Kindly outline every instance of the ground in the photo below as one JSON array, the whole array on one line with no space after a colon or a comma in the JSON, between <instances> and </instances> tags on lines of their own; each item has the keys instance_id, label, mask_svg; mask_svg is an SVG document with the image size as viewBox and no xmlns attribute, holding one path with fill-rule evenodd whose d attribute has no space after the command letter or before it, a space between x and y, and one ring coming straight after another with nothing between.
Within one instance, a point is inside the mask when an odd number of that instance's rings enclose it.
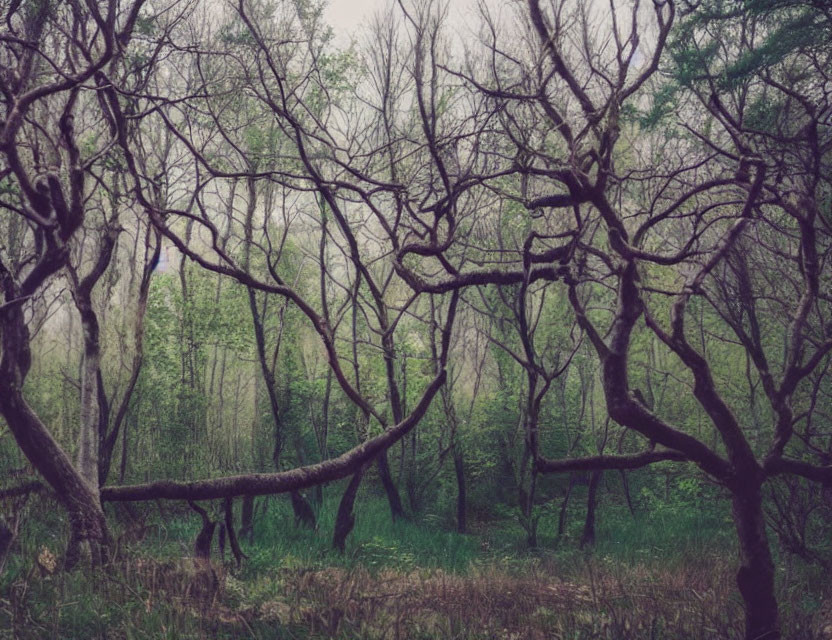
<instances>
[{"instance_id":1,"label":"ground","mask_svg":"<svg viewBox=\"0 0 832 640\"><path fill-rule=\"evenodd\" d=\"M288 506L276 500L257 525L254 544L243 543L248 557L238 569L230 556L205 562L187 556L199 522L185 510L169 507L151 515L144 539L129 543L123 534L118 558L107 567L62 573L49 560L58 550L49 548L61 538L41 535L24 539L0 583L0 638L213 638L302 639L325 638L396 639L691 638L741 638L742 605L733 583L734 559L729 530L722 531L720 523L695 520L682 523L670 516L633 519L610 506L600 518L598 546L590 551L578 549L574 541L578 521L560 541L547 533L548 521L542 520L541 549L523 550L521 530L511 519L475 523L475 532L465 536L443 530L440 522L390 522L383 499L369 498L360 507L357 528L343 557L328 549L331 514L326 502L317 532L294 528ZM779 595L786 638L832 638L832 601L823 573L789 561L779 577Z\"/></svg>"}]
</instances>

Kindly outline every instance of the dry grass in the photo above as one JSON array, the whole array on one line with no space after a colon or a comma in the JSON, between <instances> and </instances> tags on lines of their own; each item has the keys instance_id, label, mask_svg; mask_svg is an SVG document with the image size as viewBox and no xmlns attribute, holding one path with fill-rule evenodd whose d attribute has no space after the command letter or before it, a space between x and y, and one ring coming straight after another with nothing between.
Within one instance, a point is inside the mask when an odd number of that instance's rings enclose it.
<instances>
[{"instance_id":1,"label":"dry grass","mask_svg":"<svg viewBox=\"0 0 832 640\"><path fill-rule=\"evenodd\" d=\"M402 572L387 570L372 573L362 568L349 570L333 567L312 571L283 571L276 580L280 585L280 597L263 599L259 604L222 611L226 621L235 617L249 628L265 624L305 629L311 637L368 638L390 640L425 638L493 638L537 640L547 638L674 638L741 638L743 610L735 590L732 566L714 559L671 569L642 566L633 567L590 561L571 571L569 577L558 578L559 567L543 562L533 562L519 571L491 565L474 568L465 576L437 570ZM823 615L814 620L787 618L784 631L787 638L804 639L822 638Z\"/></svg>"},{"instance_id":2,"label":"dry grass","mask_svg":"<svg viewBox=\"0 0 832 640\"><path fill-rule=\"evenodd\" d=\"M730 580L705 580L699 571L693 577L674 572L639 572L617 573L587 565L586 581L560 580L543 565L532 566L522 575L512 575L494 567L483 567L461 577L438 570L403 574L387 570L373 574L361 569L348 571L332 568L283 577L284 592L281 598L265 601L244 615L287 625L301 625L324 636L362 637L383 639L418 638L503 638L522 639L565 638L721 638L738 637L741 607L734 602Z\"/></svg>"},{"instance_id":3,"label":"dry grass","mask_svg":"<svg viewBox=\"0 0 832 640\"><path fill-rule=\"evenodd\" d=\"M191 560L165 561L141 558L113 565L82 584L61 574L47 575L30 572L26 589L40 601L63 596L62 607L77 606L80 591L105 603L111 619L104 632L91 632L85 637L128 638L355 638L385 640L442 638L527 640L596 638L619 639L721 639L741 637L742 608L735 591L732 566L716 557L674 567L622 564L588 558L576 565L558 566L555 561L536 560L502 565L497 562L473 566L464 576L437 569L406 571L332 567L314 570L284 569L241 581L216 566ZM832 638L832 613L832 599L813 619L784 615L785 638L801 639ZM59 622L37 618L21 598L16 598L17 611L10 613L24 633L9 637L38 637L48 629L51 637L80 637ZM124 612L120 619L112 611Z\"/></svg>"}]
</instances>

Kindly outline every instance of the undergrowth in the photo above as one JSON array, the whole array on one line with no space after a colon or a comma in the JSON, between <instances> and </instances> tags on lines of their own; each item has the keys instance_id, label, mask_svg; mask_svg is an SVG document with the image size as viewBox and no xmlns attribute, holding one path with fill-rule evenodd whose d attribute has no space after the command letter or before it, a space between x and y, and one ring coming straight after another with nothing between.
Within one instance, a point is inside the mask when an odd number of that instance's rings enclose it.
<instances>
[{"instance_id":1,"label":"undergrowth","mask_svg":"<svg viewBox=\"0 0 832 640\"><path fill-rule=\"evenodd\" d=\"M384 498L365 494L356 509L356 525L343 556L330 549L337 494L334 490L319 508L317 531L296 527L288 499L273 498L261 503L252 544L242 541L247 557L238 569L229 555L204 563L188 558L201 520L186 508L163 505L143 507L146 534L140 542L127 543L117 510L110 514L120 556L105 568L65 573L44 567L43 553L59 554L64 536L59 513L38 508L39 519L28 523L0 579L0 638L252 638L473 639L602 638L741 638L743 613L733 579L736 555L728 512L719 509L655 508L632 515L624 506L604 505L599 515L596 546L582 551L577 544L582 523L576 512L563 536L556 536L557 514L554 509L541 514L539 549L524 548L525 534L510 512L472 523L472 533L463 536L446 528L440 518L429 513L412 520L392 521ZM808 640L829 637L828 585L823 573L790 557L779 559L778 592L785 637Z\"/></svg>"}]
</instances>

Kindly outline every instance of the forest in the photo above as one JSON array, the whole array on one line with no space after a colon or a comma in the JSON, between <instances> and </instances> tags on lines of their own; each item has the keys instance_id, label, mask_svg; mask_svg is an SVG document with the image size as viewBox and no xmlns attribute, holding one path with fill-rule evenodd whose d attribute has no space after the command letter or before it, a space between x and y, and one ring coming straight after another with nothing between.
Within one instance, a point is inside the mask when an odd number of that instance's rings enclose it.
<instances>
[{"instance_id":1,"label":"forest","mask_svg":"<svg viewBox=\"0 0 832 640\"><path fill-rule=\"evenodd\" d=\"M354 31L332 22L326 0L0 0L0 638L511 639L832 639L832 205L832 3L825 0L394 0L353 7L367 16Z\"/></svg>"}]
</instances>

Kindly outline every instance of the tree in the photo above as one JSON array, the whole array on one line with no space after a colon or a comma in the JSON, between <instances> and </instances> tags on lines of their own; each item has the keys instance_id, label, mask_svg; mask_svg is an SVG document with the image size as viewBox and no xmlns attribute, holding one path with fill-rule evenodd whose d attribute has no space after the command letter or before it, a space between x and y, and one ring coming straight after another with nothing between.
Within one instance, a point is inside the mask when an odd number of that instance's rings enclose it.
<instances>
[{"instance_id":1,"label":"tree","mask_svg":"<svg viewBox=\"0 0 832 640\"><path fill-rule=\"evenodd\" d=\"M124 5L111 1L105 8L94 2L66 5L51 2L11 4L6 15L7 34L2 39L3 72L0 81L3 114L0 144L4 166L0 170L4 183L2 207L6 215L25 222L25 236L15 256L2 256L0 274L5 302L0 309L3 351L0 357L0 411L25 455L49 483L68 512L72 534L65 564L71 566L78 560L82 544L90 546L94 559L101 559L100 545L106 543L107 532L92 473L95 462L78 470L25 400L23 385L31 364L30 340L26 317L27 308L67 263L71 241L85 220L86 181L89 168L106 153L110 145L82 150L75 119L80 107L98 111L105 123L109 115L96 100L87 100L81 89L101 83L105 67L118 62L128 44L144 3L140 1ZM96 417L95 381L87 378L85 398L89 423ZM97 443L95 438L86 440L93 449ZM44 120L41 112L57 114Z\"/></svg>"},{"instance_id":2,"label":"tree","mask_svg":"<svg viewBox=\"0 0 832 640\"><path fill-rule=\"evenodd\" d=\"M267 109L277 123L277 137L288 155L283 166L264 169L250 160L258 153L268 159L276 148L246 148L234 142L250 130L226 114L226 107L202 87L181 87L188 95L174 107L163 103L151 113L174 133L184 128L176 126L182 104L195 106L192 112L184 111L184 118L196 118L197 107L206 107L214 137L196 120L185 120L206 134L205 140L189 139L177 132L180 142L194 160L194 214L189 210L158 206L147 195L150 182L137 164L126 127L127 119L117 92L105 91L119 132L119 142L134 183L134 194L161 232L186 257L207 270L235 279L253 290L284 297L306 317L323 345L335 378L345 395L366 415L382 427L382 433L335 458L290 471L271 474L256 474L188 483L165 482L138 487L114 487L101 493L105 500L132 500L153 497L192 499L277 493L311 486L359 471L372 456L377 456L418 422L444 380L451 326L455 314L456 296L452 296L443 324L438 371L408 415L403 414L395 374L387 376L394 424L363 394L341 366L342 356L335 344L337 325L331 326L325 310L316 310L317 304L284 280L274 262L269 225L262 226L265 246L253 241L245 245L244 255L239 255L220 240L219 221L226 225L226 236L245 235L246 231L236 222L234 204L226 210L218 209L208 195L211 186L220 194L224 182L240 179L273 181L298 191L317 191L326 209L332 216L342 241L343 267L350 273L359 296L367 294L386 363L392 360L395 349L392 336L401 318L413 302L413 296L389 319L392 269L375 276L359 243L360 223L353 223L347 209L349 202L341 194L343 176L326 177L321 161L325 158L338 168L336 150L327 146L323 116L315 117L315 92L327 87L313 84L311 88L289 87L297 80L295 63L306 62L313 77L321 74L319 45L306 13L293 9L280 17L284 28L297 30L306 39L308 60L297 61L298 47L274 43L264 21L257 27L243 4L222 34L227 47L241 47L245 55L223 58L239 75L209 75L210 59L193 59L195 75L215 89L233 87ZM268 271L264 277L252 268L256 252ZM234 153L220 159L218 144L230 143ZM351 185L368 206L374 205L369 194ZM205 238L217 260L213 261L203 250ZM173 222L176 217L185 221L184 231ZM236 69L238 62L255 66ZM326 277L326 256L320 269ZM155 96L144 97L152 104Z\"/></svg>"},{"instance_id":3,"label":"tree","mask_svg":"<svg viewBox=\"0 0 832 640\"><path fill-rule=\"evenodd\" d=\"M828 483L828 467L813 466L784 454L793 433L793 397L799 385L824 359L832 346L824 335L826 305L819 297L819 250L827 251L816 191L801 187L803 170L788 186L799 194L795 201L778 188L793 167L772 165L745 117L749 94L729 103L706 63L720 46L693 41L697 57L688 57L689 86L699 88L699 120L680 106L680 128L694 135L628 139L630 132L639 132L629 99L645 86L659 65L675 14L673 3L654 3L655 46L640 70L632 70L638 44L641 15L635 8L627 27L614 18L606 48L592 41L590 8L546 13L536 0L529 0L527 24L539 48L532 58L540 68L523 68L527 56L511 55L492 42L493 52L511 61L513 73L496 73L486 81L470 76L470 82L504 104L518 132L508 131L512 141L533 162L521 172L539 178L549 194L527 201L531 210L574 210L577 244L564 281L575 315L600 360L606 405L611 418L650 442L643 452L631 455L537 462L541 471L629 469L664 460L691 461L729 490L741 553L737 581L746 606L746 638L779 637L774 587L774 571L763 519L762 486L769 476L792 472ZM748 332L747 319L726 322L757 367L773 409L768 445L745 428L721 387L717 360L693 343L685 324L693 306L716 302L708 291L732 256L742 252L743 239L765 226L783 233L786 221L796 240L794 253L776 253L787 261L793 291L777 302L785 309L793 296L796 312L786 313L786 352L779 365L780 375L772 374L764 346ZM696 399L720 438L713 447L653 412L631 387L629 374L635 334L651 331L687 370ZM604 304L611 289L617 298L606 318L591 311L591 306ZM574 49L567 38L569 21L582 32L582 45ZM819 186L820 154L809 165L809 180ZM553 153L529 142L553 134ZM539 109L545 125L536 128L524 109ZM756 266L764 272L781 267L770 258ZM793 100L813 116L805 100ZM671 143L682 153L666 153ZM808 131L818 131L810 119Z\"/></svg>"},{"instance_id":4,"label":"tree","mask_svg":"<svg viewBox=\"0 0 832 640\"><path fill-rule=\"evenodd\" d=\"M346 478L333 543L342 549L354 521L354 503L364 475L375 462L394 516L403 511L386 453L400 442L399 472L413 512L450 453L457 482L457 527L464 530L470 471L463 448L477 397L494 440L504 434L502 458L511 463L528 542L535 543L541 473L591 474L584 542L594 538L594 502L604 470L624 472L660 462L689 463L720 486L731 502L740 555L737 583L745 605L747 638L780 637L765 506L781 538L808 557L805 528L797 527L783 495L798 496L809 483L832 484L832 439L817 427L830 406L830 194L829 15L825 4L812 2L615 3L530 1L510 6L514 20L498 19L483 3L480 39L457 46L449 34L446 7L427 1L404 2L377 19L366 46L333 49L316 3L240 3L219 9L198 4L162 29L150 59L157 79L132 85L118 74L129 40L114 26L140 22L141 11L98 16L98 4L15 8L5 54L19 76L4 75L3 201L13 242L0 261L3 288L0 410L25 452L70 509L74 541L104 540L106 533L90 458L77 469L25 403L22 388L31 358L27 316L63 268L68 271L86 330L82 397L83 454L105 433L97 467L101 478L121 423L102 429L103 395L91 291L110 260L107 226L90 215L84 177L100 180L97 163L111 162L129 185L122 191L146 217L148 255L167 242L182 260L155 303L176 309L167 316L178 382L173 424L157 421L171 441L192 435L195 463L182 468L182 479L101 488L101 501L223 499L229 531L235 498L291 492ZM253 388L255 426L261 423L256 397L265 398L274 472L240 473L237 449L239 394ZM51 51L46 29L69 33L88 15L105 26L94 35L103 45L37 68L33 59L83 46L79 41ZM86 100L93 87L101 137L82 146L72 116ZM152 260L142 265L138 308L153 303ZM236 373L230 425L223 422L227 365ZM495 347L462 354L477 328ZM147 152L159 130L171 162ZM415 436L419 424L432 430L426 447ZM56 171L43 171L49 153L62 159ZM71 244L86 225L87 242ZM21 42L42 42L39 55ZM471 371L475 385L456 383ZM196 472L224 474L194 481Z\"/></svg>"},{"instance_id":5,"label":"tree","mask_svg":"<svg viewBox=\"0 0 832 640\"><path fill-rule=\"evenodd\" d=\"M350 197L357 197L388 235L392 247L401 243L402 227L381 215L381 203L402 187L393 182L380 191L369 191L379 170L371 152L367 154L368 164L345 171L338 157L336 120L320 106L320 94L332 90L323 83L330 63L323 53L313 13L291 10L271 17L282 28L296 31L306 44L306 50L277 42L263 19L257 23L246 5L241 5L220 35L230 51L245 50L245 55L226 58L225 74L211 75L212 59L195 58L196 74L219 91L235 85L274 118L277 126L269 148L234 142L251 131L250 123L240 123L222 102L186 86L184 91L195 91L192 98L176 104L176 112L163 106L156 111L165 125L175 132L183 104L193 104L193 112L184 111L185 122L206 132L206 140L197 142L178 135L194 161L196 215L183 210L155 210L153 215L160 230L182 253L204 267L236 279L251 289L284 296L296 306L312 323L327 352L329 362L338 385L366 419L389 433L388 425L408 422L395 367L396 349L395 334L407 329L402 318L414 310L417 296L406 290L407 283L398 279L391 264L371 269L374 252L364 248L369 239L364 232L365 222L352 220ZM368 325L371 345L378 344L384 366L389 417L361 388L357 359L353 357L356 379L351 381L340 363L343 357L336 346L340 318L329 318L327 297L322 288L321 307L285 282L263 246L257 248L269 270L265 282L247 266L253 264L252 242L247 243L243 259L217 242L219 214L204 193L240 176L252 180L271 180L297 191L317 190L321 203L312 211L330 217L338 235L338 262L328 266L333 257L325 254L320 259L321 278L337 282L346 273L351 283L345 292ZM402 511L384 455L379 454L379 468L394 514ZM213 237L212 245L221 262L212 264L197 249L203 229ZM204 104L216 136L202 128L202 123L191 120ZM132 165L140 201L145 207L153 207L143 195L143 175ZM289 155L284 161L285 168L266 164L278 150ZM348 521L356 484L343 503L343 523ZM438 388L433 380L414 410L423 411L424 400ZM233 202L225 222L228 234L235 234ZM218 144L232 143L233 156L220 158ZM183 236L170 221L176 215L187 220ZM124 135L122 146L131 165L130 141ZM298 68L309 69L300 85L296 85ZM337 237L322 225L322 240ZM273 247L267 226L263 226L266 243ZM449 306L448 318L453 319L455 303ZM385 145L385 140L370 139L369 143ZM204 183L200 184L201 173L208 173ZM336 277L332 269L343 270ZM397 168L388 169L393 177Z\"/></svg>"}]
</instances>

